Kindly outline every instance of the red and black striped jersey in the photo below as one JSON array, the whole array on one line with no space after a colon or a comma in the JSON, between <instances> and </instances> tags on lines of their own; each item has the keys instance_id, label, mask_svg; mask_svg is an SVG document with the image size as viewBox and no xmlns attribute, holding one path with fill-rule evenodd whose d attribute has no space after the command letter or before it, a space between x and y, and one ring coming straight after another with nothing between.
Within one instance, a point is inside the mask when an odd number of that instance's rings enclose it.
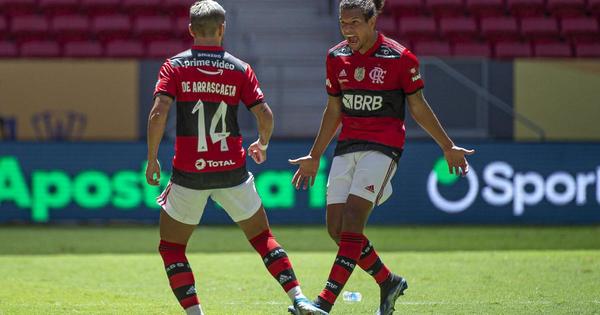
<instances>
[{"instance_id":1,"label":"red and black striped jersey","mask_svg":"<svg viewBox=\"0 0 600 315\"><path fill-rule=\"evenodd\" d=\"M402 152L405 140L405 102L406 96L414 93L423 88L424 84L419 72L419 64L415 55L397 42L379 34L375 43L365 54L353 50L348 46L347 41L343 41L329 50L326 63L327 69L326 89L329 95L341 97L342 105L342 128L335 151L335 155L358 151L373 150L380 151L397 160Z\"/></svg>"},{"instance_id":2,"label":"red and black striped jersey","mask_svg":"<svg viewBox=\"0 0 600 315\"><path fill-rule=\"evenodd\" d=\"M194 189L210 189L230 187L240 184L249 177L245 161L246 156L237 119L237 111L240 100L248 109L265 101L256 77L250 65L236 58L218 46L193 46L192 48L166 60L160 70L154 96L161 94L168 95L176 100L176 137L172 181L182 186Z\"/></svg>"}]
</instances>

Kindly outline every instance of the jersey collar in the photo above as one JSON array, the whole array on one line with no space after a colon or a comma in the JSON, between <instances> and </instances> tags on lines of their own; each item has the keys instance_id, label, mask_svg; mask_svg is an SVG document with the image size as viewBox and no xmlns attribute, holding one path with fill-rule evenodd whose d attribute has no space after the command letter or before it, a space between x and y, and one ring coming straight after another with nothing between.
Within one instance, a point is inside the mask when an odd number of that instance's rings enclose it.
<instances>
[{"instance_id":1,"label":"jersey collar","mask_svg":"<svg viewBox=\"0 0 600 315\"><path fill-rule=\"evenodd\" d=\"M369 56L373 54L380 46L383 42L384 38L383 34L380 32L377 33L377 38L375 42L371 48L363 54L362 55L359 51L355 51L356 54L360 56Z\"/></svg>"},{"instance_id":2,"label":"jersey collar","mask_svg":"<svg viewBox=\"0 0 600 315\"><path fill-rule=\"evenodd\" d=\"M221 46L207 46L193 45L192 48L193 50L210 51L224 51L224 48Z\"/></svg>"}]
</instances>

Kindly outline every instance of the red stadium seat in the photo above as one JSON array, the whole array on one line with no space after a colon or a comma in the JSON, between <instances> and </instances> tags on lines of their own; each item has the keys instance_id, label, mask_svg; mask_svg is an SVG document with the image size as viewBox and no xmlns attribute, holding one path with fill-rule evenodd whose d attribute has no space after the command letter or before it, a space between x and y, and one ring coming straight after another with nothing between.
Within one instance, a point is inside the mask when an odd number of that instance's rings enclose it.
<instances>
[{"instance_id":1,"label":"red stadium seat","mask_svg":"<svg viewBox=\"0 0 600 315\"><path fill-rule=\"evenodd\" d=\"M90 35L89 19L82 15L57 15L52 18L51 23L51 30L59 41L63 42L65 41L86 39Z\"/></svg>"},{"instance_id":2,"label":"red stadium seat","mask_svg":"<svg viewBox=\"0 0 600 315\"><path fill-rule=\"evenodd\" d=\"M422 56L450 56L452 55L449 43L444 41L417 41L413 46L413 50L417 55Z\"/></svg>"},{"instance_id":3,"label":"red stadium seat","mask_svg":"<svg viewBox=\"0 0 600 315\"><path fill-rule=\"evenodd\" d=\"M19 54L18 53L17 47L15 43L10 41L0 41L0 58L4 58L15 57Z\"/></svg>"},{"instance_id":4,"label":"red stadium seat","mask_svg":"<svg viewBox=\"0 0 600 315\"><path fill-rule=\"evenodd\" d=\"M185 17L183 16L189 17L189 11L191 4L195 1L183 0L163 0L163 6L166 11L173 15L178 16Z\"/></svg>"},{"instance_id":5,"label":"red stadium seat","mask_svg":"<svg viewBox=\"0 0 600 315\"><path fill-rule=\"evenodd\" d=\"M435 21L433 18L423 17L403 17L399 19L399 27L401 36L407 40L428 40L432 39L437 38L437 31Z\"/></svg>"},{"instance_id":6,"label":"red stadium seat","mask_svg":"<svg viewBox=\"0 0 600 315\"><path fill-rule=\"evenodd\" d=\"M485 42L482 43L478 42L467 42L463 43L458 43L454 45L453 50L453 56L476 57L484 57L488 58L492 56L491 47L489 43Z\"/></svg>"},{"instance_id":7,"label":"red stadium seat","mask_svg":"<svg viewBox=\"0 0 600 315\"><path fill-rule=\"evenodd\" d=\"M555 41L560 39L560 34L557 21L555 19L546 17L524 17L521 21L521 32L523 36L527 39L537 42L550 41Z\"/></svg>"},{"instance_id":8,"label":"red stadium seat","mask_svg":"<svg viewBox=\"0 0 600 315\"><path fill-rule=\"evenodd\" d=\"M511 41L518 40L520 36L518 27L516 19L512 17L487 17L481 19L481 33L484 37L493 42L498 41Z\"/></svg>"},{"instance_id":9,"label":"red stadium seat","mask_svg":"<svg viewBox=\"0 0 600 315\"><path fill-rule=\"evenodd\" d=\"M49 15L66 14L75 14L79 10L80 0L39 0L39 7L43 10L46 15L51 14Z\"/></svg>"},{"instance_id":10,"label":"red stadium seat","mask_svg":"<svg viewBox=\"0 0 600 315\"><path fill-rule=\"evenodd\" d=\"M593 15L600 18L600 0L588 0L588 11Z\"/></svg>"},{"instance_id":11,"label":"red stadium seat","mask_svg":"<svg viewBox=\"0 0 600 315\"><path fill-rule=\"evenodd\" d=\"M443 38L452 42L457 42L472 41L478 37L478 31L476 22L473 18L465 17L448 17L440 19L440 33Z\"/></svg>"},{"instance_id":12,"label":"red stadium seat","mask_svg":"<svg viewBox=\"0 0 600 315\"><path fill-rule=\"evenodd\" d=\"M394 15L403 17L408 16L415 16L420 15L424 13L424 8L422 0L386 0L386 10L394 11L393 12Z\"/></svg>"},{"instance_id":13,"label":"red stadium seat","mask_svg":"<svg viewBox=\"0 0 600 315\"><path fill-rule=\"evenodd\" d=\"M525 42L498 42L495 46L495 56L502 59L509 58L528 57L532 57L532 49L530 44Z\"/></svg>"},{"instance_id":14,"label":"red stadium seat","mask_svg":"<svg viewBox=\"0 0 600 315\"><path fill-rule=\"evenodd\" d=\"M89 15L113 14L120 5L121 0L81 0L81 6L83 10Z\"/></svg>"},{"instance_id":15,"label":"red stadium seat","mask_svg":"<svg viewBox=\"0 0 600 315\"><path fill-rule=\"evenodd\" d=\"M396 20L393 16L381 16L377 18L377 28L386 34L392 36L398 33L398 28Z\"/></svg>"},{"instance_id":16,"label":"red stadium seat","mask_svg":"<svg viewBox=\"0 0 600 315\"><path fill-rule=\"evenodd\" d=\"M178 53L191 48L185 42L177 40L165 40L163 41L153 41L148 44L147 52L146 57L151 58L157 58L164 59L173 56Z\"/></svg>"},{"instance_id":17,"label":"red stadium seat","mask_svg":"<svg viewBox=\"0 0 600 315\"><path fill-rule=\"evenodd\" d=\"M134 20L133 31L134 35L139 37L144 40L161 39L168 38L173 29L173 24L171 18L167 16L145 16L143 15L138 17Z\"/></svg>"},{"instance_id":18,"label":"red stadium seat","mask_svg":"<svg viewBox=\"0 0 600 315\"><path fill-rule=\"evenodd\" d=\"M174 31L173 35L178 38L188 38L190 37L188 27L190 23L190 21L189 17L185 16L180 16L175 19L175 24Z\"/></svg>"},{"instance_id":19,"label":"red stadium seat","mask_svg":"<svg viewBox=\"0 0 600 315\"><path fill-rule=\"evenodd\" d=\"M572 57L573 53L571 47L568 43L560 42L555 42L553 43L548 42L544 43L534 43L534 53L535 57L541 57L564 58L568 58Z\"/></svg>"},{"instance_id":20,"label":"red stadium seat","mask_svg":"<svg viewBox=\"0 0 600 315\"><path fill-rule=\"evenodd\" d=\"M97 41L74 41L65 43L63 49L63 56L67 57L80 58L95 58L103 56L103 51L101 43Z\"/></svg>"},{"instance_id":21,"label":"red stadium seat","mask_svg":"<svg viewBox=\"0 0 600 315\"><path fill-rule=\"evenodd\" d=\"M547 11L554 16L559 17L569 17L586 16L586 5L585 0L547 0Z\"/></svg>"},{"instance_id":22,"label":"red stadium seat","mask_svg":"<svg viewBox=\"0 0 600 315\"><path fill-rule=\"evenodd\" d=\"M154 15L162 11L162 0L122 0L122 6L125 11L131 14L140 15Z\"/></svg>"},{"instance_id":23,"label":"red stadium seat","mask_svg":"<svg viewBox=\"0 0 600 315\"><path fill-rule=\"evenodd\" d=\"M545 9L544 0L507 0L507 6L512 15L520 17L527 16L543 16L545 13Z\"/></svg>"},{"instance_id":24,"label":"red stadium seat","mask_svg":"<svg viewBox=\"0 0 600 315\"><path fill-rule=\"evenodd\" d=\"M131 29L131 25L129 17L125 15L116 14L114 15L103 15L97 16L92 19L92 32L102 40L105 40L121 38L128 38Z\"/></svg>"},{"instance_id":25,"label":"red stadium seat","mask_svg":"<svg viewBox=\"0 0 600 315\"><path fill-rule=\"evenodd\" d=\"M8 24L7 20L4 16L0 15L0 39L3 38L7 35L8 35Z\"/></svg>"},{"instance_id":26,"label":"red stadium seat","mask_svg":"<svg viewBox=\"0 0 600 315\"><path fill-rule=\"evenodd\" d=\"M426 6L433 14L436 18L447 17L462 16L466 15L465 14L464 0L426 0Z\"/></svg>"},{"instance_id":27,"label":"red stadium seat","mask_svg":"<svg viewBox=\"0 0 600 315\"><path fill-rule=\"evenodd\" d=\"M597 19L584 17L585 18L575 18L571 17L569 18L565 18L561 20L561 26L562 34L566 37L575 42L596 42L600 41L600 36L598 23Z\"/></svg>"},{"instance_id":28,"label":"red stadium seat","mask_svg":"<svg viewBox=\"0 0 600 315\"><path fill-rule=\"evenodd\" d=\"M13 16L11 23L11 33L19 39L19 41L36 40L45 38L49 29L49 25L48 21L44 16L40 15L24 15L22 16Z\"/></svg>"},{"instance_id":29,"label":"red stadium seat","mask_svg":"<svg viewBox=\"0 0 600 315\"><path fill-rule=\"evenodd\" d=\"M27 15L36 14L37 8L37 0L0 0L0 11L8 16Z\"/></svg>"},{"instance_id":30,"label":"red stadium seat","mask_svg":"<svg viewBox=\"0 0 600 315\"><path fill-rule=\"evenodd\" d=\"M600 43L576 43L575 46L575 52L577 57L594 58L599 58L600 56Z\"/></svg>"},{"instance_id":31,"label":"red stadium seat","mask_svg":"<svg viewBox=\"0 0 600 315\"><path fill-rule=\"evenodd\" d=\"M505 15L506 9L505 10L504 0L466 0L466 5L468 12L475 16L479 18L484 17L497 16L501 16Z\"/></svg>"},{"instance_id":32,"label":"red stadium seat","mask_svg":"<svg viewBox=\"0 0 600 315\"><path fill-rule=\"evenodd\" d=\"M107 43L106 46L105 54L107 57L118 58L140 58L144 56L145 52L144 46L141 41L127 40L115 40Z\"/></svg>"},{"instance_id":33,"label":"red stadium seat","mask_svg":"<svg viewBox=\"0 0 600 315\"><path fill-rule=\"evenodd\" d=\"M29 41L21 44L20 49L20 56L25 57L41 57L45 58L50 57L60 57L60 48L58 43L54 41L44 40L39 41Z\"/></svg>"}]
</instances>

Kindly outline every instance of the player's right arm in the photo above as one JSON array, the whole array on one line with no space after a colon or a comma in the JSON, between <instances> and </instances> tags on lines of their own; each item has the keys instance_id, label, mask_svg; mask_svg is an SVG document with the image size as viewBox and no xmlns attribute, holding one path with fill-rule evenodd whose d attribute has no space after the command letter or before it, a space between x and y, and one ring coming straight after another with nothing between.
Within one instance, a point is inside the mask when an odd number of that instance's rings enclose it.
<instances>
[{"instance_id":1,"label":"player's right arm","mask_svg":"<svg viewBox=\"0 0 600 315\"><path fill-rule=\"evenodd\" d=\"M309 154L303 157L289 160L290 163L299 166L293 178L292 183L298 189L301 185L304 189L313 185L319 166L319 162L322 155L333 138L341 122L342 114L341 105L341 97L329 95L327 106L323 114L319 131Z\"/></svg>"},{"instance_id":2,"label":"player's right arm","mask_svg":"<svg viewBox=\"0 0 600 315\"><path fill-rule=\"evenodd\" d=\"M156 186L159 185L160 177L160 166L157 155L158 155L158 149L166 127L168 114L170 107L174 100L170 96L164 95L159 95L154 99L154 104L151 110L148 118L147 133L147 141L148 153L147 158L148 162L146 170L146 177L148 184Z\"/></svg>"}]
</instances>

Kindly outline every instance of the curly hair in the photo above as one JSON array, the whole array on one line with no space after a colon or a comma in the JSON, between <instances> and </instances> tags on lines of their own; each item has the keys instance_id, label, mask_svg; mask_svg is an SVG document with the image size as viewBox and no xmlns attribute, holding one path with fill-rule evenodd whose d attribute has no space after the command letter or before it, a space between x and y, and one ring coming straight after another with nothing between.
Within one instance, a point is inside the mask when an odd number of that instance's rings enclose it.
<instances>
[{"instance_id":1,"label":"curly hair","mask_svg":"<svg viewBox=\"0 0 600 315\"><path fill-rule=\"evenodd\" d=\"M372 17L380 14L385 4L385 0L341 0L339 6L339 11L350 9L360 9L363 13L366 20L370 19Z\"/></svg>"}]
</instances>

